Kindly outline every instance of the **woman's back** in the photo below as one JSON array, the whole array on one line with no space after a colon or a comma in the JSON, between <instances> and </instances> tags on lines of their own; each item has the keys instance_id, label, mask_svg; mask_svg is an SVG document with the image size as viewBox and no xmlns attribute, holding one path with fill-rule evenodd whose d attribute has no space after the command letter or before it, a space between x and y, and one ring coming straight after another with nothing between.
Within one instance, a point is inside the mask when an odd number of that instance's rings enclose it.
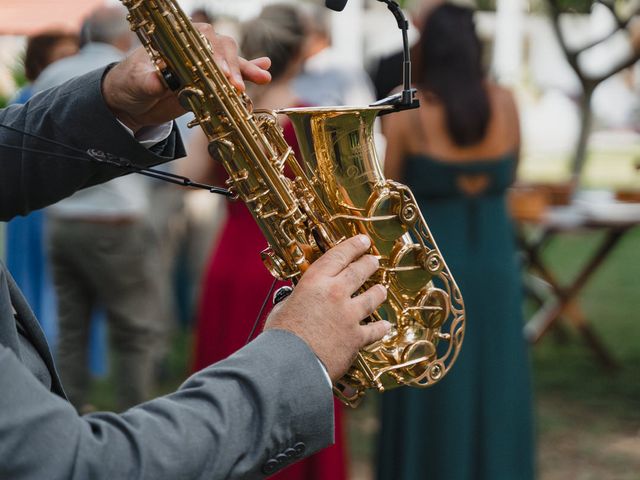
<instances>
[{"instance_id":1,"label":"woman's back","mask_svg":"<svg viewBox=\"0 0 640 480\"><path fill-rule=\"evenodd\" d=\"M490 113L483 137L474 145L458 146L447 129L445 106L429 93L421 93L421 108L389 119L387 131L388 149L385 168L386 176L407 183L420 203L427 221L446 259L449 249L457 254L449 263L460 261L469 266L466 257L485 258L494 250L506 255L514 250L512 229L509 221L505 198L506 192L514 180L519 150L519 132L517 112L511 94L503 88L490 84L486 87ZM490 242L481 234L483 225L489 229ZM475 255L481 251L485 254L480 257Z\"/></svg>"},{"instance_id":2,"label":"woman's back","mask_svg":"<svg viewBox=\"0 0 640 480\"><path fill-rule=\"evenodd\" d=\"M416 123L415 142L412 146L416 151L427 153L435 157L453 161L468 161L498 158L509 152L517 152L520 144L519 125L517 111L512 94L508 90L487 81L485 87L489 105L489 115L485 135L477 142L473 144L462 146L457 145L447 129L446 113L444 105L431 95L422 93L423 107L411 113L419 117Z\"/></svg>"},{"instance_id":3,"label":"woman's back","mask_svg":"<svg viewBox=\"0 0 640 480\"><path fill-rule=\"evenodd\" d=\"M456 144L454 139L448 128L446 106L431 93L420 91L419 96L421 103L421 108L385 117L384 129L388 144L385 160L385 171L387 178L405 182L407 177L404 171L404 157L422 155L448 163L466 163L488 161L501 158L508 154L513 154L517 161L520 145L519 121L515 102L511 93L507 90L491 83L487 82L485 88L489 106L489 115L484 136L474 144L461 146Z\"/></svg>"},{"instance_id":4,"label":"woman's back","mask_svg":"<svg viewBox=\"0 0 640 480\"><path fill-rule=\"evenodd\" d=\"M510 152L498 158L478 161L453 162L441 160L425 154L410 155L405 158L407 184L413 192L435 239L454 275L468 271L477 265L483 268L504 268L506 263L513 270L515 258L511 258L515 251L512 226L506 209L505 193L512 181L516 155Z\"/></svg>"},{"instance_id":5,"label":"woman's back","mask_svg":"<svg viewBox=\"0 0 640 480\"><path fill-rule=\"evenodd\" d=\"M513 182L518 159L519 141L517 115L512 97L507 90L492 85L487 87L490 109L485 136L477 143L462 147L456 144L447 130L446 113L442 104L428 95L422 95L422 108L414 111L403 120L407 124L399 126L407 136L404 142L406 150L401 160L402 170L398 172L401 181L407 183L423 208L423 213L446 259L448 249L457 252L453 262L464 262L469 267L467 256L477 259L486 257L494 250L506 255L514 250L513 237L504 195ZM483 226L490 229L487 233L491 241L483 233Z\"/></svg>"}]
</instances>

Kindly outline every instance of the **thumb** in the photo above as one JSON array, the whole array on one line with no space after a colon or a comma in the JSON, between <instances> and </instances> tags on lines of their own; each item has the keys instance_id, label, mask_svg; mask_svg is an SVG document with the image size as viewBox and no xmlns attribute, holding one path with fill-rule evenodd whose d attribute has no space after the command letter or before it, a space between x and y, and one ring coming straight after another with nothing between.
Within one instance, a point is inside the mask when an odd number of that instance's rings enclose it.
<instances>
[{"instance_id":1,"label":"thumb","mask_svg":"<svg viewBox=\"0 0 640 480\"><path fill-rule=\"evenodd\" d=\"M370 323L361 327L363 334L363 343L361 346L363 347L381 339L391 330L391 325L387 320L383 320Z\"/></svg>"},{"instance_id":2,"label":"thumb","mask_svg":"<svg viewBox=\"0 0 640 480\"><path fill-rule=\"evenodd\" d=\"M139 95L148 98L159 98L168 92L171 92L161 78L159 73L155 68L151 69L142 66L139 73L141 78L140 81L140 90Z\"/></svg>"}]
</instances>

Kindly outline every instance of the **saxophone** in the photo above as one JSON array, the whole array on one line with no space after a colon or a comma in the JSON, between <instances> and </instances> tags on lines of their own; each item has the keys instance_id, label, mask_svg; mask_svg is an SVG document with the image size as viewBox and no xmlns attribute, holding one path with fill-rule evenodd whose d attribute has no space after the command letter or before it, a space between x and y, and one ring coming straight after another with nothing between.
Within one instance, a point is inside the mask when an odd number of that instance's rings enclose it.
<instances>
[{"instance_id":1,"label":"saxophone","mask_svg":"<svg viewBox=\"0 0 640 480\"><path fill-rule=\"evenodd\" d=\"M459 352L464 334L464 307L460 292L435 243L410 189L401 184L384 178L377 158L372 131L374 119L389 106L286 109L278 111L254 111L247 95L236 90L213 60L211 44L192 24L175 0L121 0L129 12L128 19L168 87L176 92L182 105L196 116L189 126L200 126L207 136L211 155L222 162L229 175L228 186L248 207L267 240L268 246L261 254L262 260L274 277L296 283L309 265L325 251L349 237L363 232L372 239L371 253L380 259L379 271L362 287L362 292L375 283L385 284L388 298L367 321L389 320L393 327L385 337L361 350L349 370L334 386L334 393L345 405L356 406L367 390L373 388L381 392L403 385L426 387L438 382L449 371ZM277 122L276 114L286 114L293 123L303 158L296 159ZM285 164L293 173L293 179L284 175Z\"/></svg>"}]
</instances>

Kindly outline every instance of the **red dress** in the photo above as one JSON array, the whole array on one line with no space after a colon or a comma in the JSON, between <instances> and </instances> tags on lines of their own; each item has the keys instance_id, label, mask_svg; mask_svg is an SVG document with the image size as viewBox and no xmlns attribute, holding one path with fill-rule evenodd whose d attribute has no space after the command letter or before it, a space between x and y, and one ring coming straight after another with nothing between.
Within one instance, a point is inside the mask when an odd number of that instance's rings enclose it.
<instances>
[{"instance_id":1,"label":"red dress","mask_svg":"<svg viewBox=\"0 0 640 480\"><path fill-rule=\"evenodd\" d=\"M273 282L273 278L263 264L259 254L268 244L244 203L237 201L227 203L227 219L211 257L204 277L198 309L195 342L194 371L197 371L230 355L245 345L257 316ZM270 478L281 480L346 480L346 455L342 427L342 405L335 402L335 432L336 444L302 461L288 467ZM283 129L285 138L299 155L292 125L288 122ZM269 297L256 335L261 330L272 303ZM278 281L274 290L285 284Z\"/></svg>"}]
</instances>

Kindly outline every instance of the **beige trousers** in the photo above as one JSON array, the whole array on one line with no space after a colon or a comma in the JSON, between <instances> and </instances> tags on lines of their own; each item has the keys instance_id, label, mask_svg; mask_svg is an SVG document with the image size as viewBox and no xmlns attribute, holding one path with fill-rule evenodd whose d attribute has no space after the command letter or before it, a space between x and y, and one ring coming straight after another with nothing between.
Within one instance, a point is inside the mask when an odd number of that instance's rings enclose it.
<instances>
[{"instance_id":1,"label":"beige trousers","mask_svg":"<svg viewBox=\"0 0 640 480\"><path fill-rule=\"evenodd\" d=\"M88 364L89 328L93 310L99 306L106 311L111 349L110 361L116 386L116 405L122 410L148 399L151 393L154 340L159 327L158 321L160 304L157 283L153 281L155 270L153 255L156 249L153 245L154 237L144 220L116 221L112 223L61 219L50 217L48 221L48 249L58 301L59 331L57 350L57 363L65 391L76 408L80 409L86 404L90 380Z\"/></svg>"}]
</instances>

